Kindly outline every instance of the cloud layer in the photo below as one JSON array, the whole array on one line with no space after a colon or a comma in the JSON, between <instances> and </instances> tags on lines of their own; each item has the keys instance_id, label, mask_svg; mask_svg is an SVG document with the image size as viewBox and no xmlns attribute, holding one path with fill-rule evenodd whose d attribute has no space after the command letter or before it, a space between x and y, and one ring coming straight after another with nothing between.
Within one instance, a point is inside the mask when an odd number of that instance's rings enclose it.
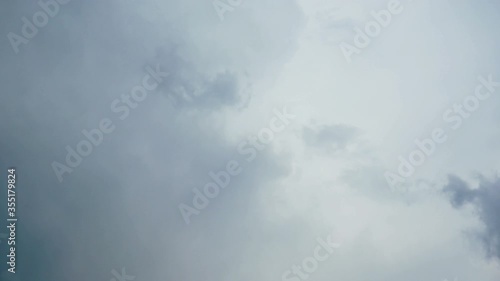
<instances>
[{"instance_id":1,"label":"cloud layer","mask_svg":"<svg viewBox=\"0 0 500 281\"><path fill-rule=\"evenodd\" d=\"M478 75L489 75L499 80L497 27L500 5L486 1L403 2L404 11L349 64L337 44L355 37L354 28L372 20L369 12L387 7L388 1L242 1L220 19L211 1L146 0L72 1L61 5L32 38L14 48L7 34L23 35L24 16L29 21L44 8L37 3L4 1L0 6L0 65L2 89L0 107L0 168L17 167L18 178L17 274L3 273L1 280L112 280L122 269L139 280L388 280L498 280L499 268L498 180L485 180L500 170L498 95L494 95L456 130L450 132L448 141L407 180L408 191L394 193L384 178L384 172L398 166L398 157L415 149L414 138L422 138L442 123L442 112L474 91ZM192 202L195 188L202 190L229 161L237 161L243 170L186 225L178 205ZM68 146L78 152L78 144L88 137L82 132L98 129L102 120L111 120L114 129L59 181L51 163L66 163ZM305 277L292 271L315 253L319 239L330 235L340 246ZM139 102L132 96L156 67L169 74ZM266 128L272 128L276 110L286 107L295 117L266 144ZM471 229L480 235L486 251L463 233ZM477 188L471 188L470 173L484 174ZM129 109L126 119L113 105L115 101ZM7 194L0 194L0 208L7 209ZM249 162L241 143L255 155ZM7 244L0 240L0 252L7 252ZM6 256L1 254L0 262L6 265Z\"/></svg>"}]
</instances>

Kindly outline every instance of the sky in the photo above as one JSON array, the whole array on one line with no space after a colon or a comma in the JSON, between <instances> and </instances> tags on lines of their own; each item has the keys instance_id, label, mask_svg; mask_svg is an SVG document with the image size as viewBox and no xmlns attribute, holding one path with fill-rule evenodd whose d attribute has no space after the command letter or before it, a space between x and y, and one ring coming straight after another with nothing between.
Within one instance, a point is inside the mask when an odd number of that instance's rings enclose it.
<instances>
[{"instance_id":1,"label":"sky","mask_svg":"<svg viewBox=\"0 0 500 281\"><path fill-rule=\"evenodd\" d=\"M0 115L0 163L4 191L0 193L0 221L8 226L8 169L15 168L16 186L15 273L9 272L9 229L0 230L0 280L100 280L105 281L206 280L325 281L329 280L372 281L498 281L500 276L500 127L500 60L498 32L500 4L495 1L365 0L191 0L109 0L44 0L36 1L1 1L0 9L0 76L1 90Z\"/></svg>"}]
</instances>

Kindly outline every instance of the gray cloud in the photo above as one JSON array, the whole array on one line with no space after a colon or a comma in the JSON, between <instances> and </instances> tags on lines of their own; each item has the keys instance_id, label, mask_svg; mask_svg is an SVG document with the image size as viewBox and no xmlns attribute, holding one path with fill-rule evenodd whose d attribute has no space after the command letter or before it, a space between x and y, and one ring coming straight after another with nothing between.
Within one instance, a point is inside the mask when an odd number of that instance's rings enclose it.
<instances>
[{"instance_id":1,"label":"gray cloud","mask_svg":"<svg viewBox=\"0 0 500 281\"><path fill-rule=\"evenodd\" d=\"M125 268L139 280L184 279L189 280L220 279L229 274L236 275L236 269L221 266L245 258L238 238L248 234L252 224L237 226L242 219L251 219L256 194L273 180L289 173L288 164L269 151L263 151L228 188L187 228L178 210L178 204L192 197L191 188L203 186L209 179L208 173L223 167L228 160L237 158L236 144L227 140L223 132L224 124L216 117L226 108L243 109L251 96L247 88L258 75L257 70L270 74L284 62L283 55L292 52L301 15L292 1L274 2L282 11L262 21L242 22L228 19L221 25L210 2L153 1L71 1L16 55L5 37L0 42L2 97L0 118L11 121L0 123L0 168L18 167L19 217L18 273L5 280L60 280L81 279L109 281L112 277L111 270ZM80 130L96 128L101 118L110 118L117 127L71 174L66 174L63 183L58 183L50 164L65 158L65 145L75 146L83 137ZM110 103L140 83L146 66L157 66L171 75L122 121L110 109ZM40 8L35 4L5 2L1 4L0 34L21 30L21 16L30 16ZM191 101L170 98L183 93L198 93ZM241 8L237 13L252 18L253 11ZM274 38L272 44L260 42L261 36ZM3 192L0 196L2 210L6 199ZM252 52L254 57L248 60L243 52ZM281 26L272 25L274 21L282 22ZM4 253L6 244L2 243L0 248ZM214 34L215 39L203 34ZM5 254L0 260L5 265ZM253 46L246 45L254 39ZM250 235L258 235L257 229Z\"/></svg>"},{"instance_id":2,"label":"gray cloud","mask_svg":"<svg viewBox=\"0 0 500 281\"><path fill-rule=\"evenodd\" d=\"M323 148L324 149L333 151L340 150L344 150L348 144L352 143L361 134L357 128L345 125L324 125L317 128L305 127L302 132L305 143L310 146Z\"/></svg>"},{"instance_id":3,"label":"gray cloud","mask_svg":"<svg viewBox=\"0 0 500 281\"><path fill-rule=\"evenodd\" d=\"M487 254L491 257L495 257L500 259L500 221L497 216L500 212L500 178L490 182L486 178L481 178L479 186L477 189L473 189L464 181L458 177L450 174L448 183L443 190L450 195L450 201L454 207L459 208L467 204L471 204L476 207L480 218L486 226L486 232L481 235L481 239L484 243Z\"/></svg>"},{"instance_id":4,"label":"gray cloud","mask_svg":"<svg viewBox=\"0 0 500 281\"><path fill-rule=\"evenodd\" d=\"M392 99L353 86L356 96L347 89L329 89L330 77L340 77L334 84L355 86L363 83L349 83L372 76L373 67L358 70L354 64L351 72L319 65L338 51L306 40L303 33L304 13L295 0L245 1L221 23L209 0L80 1L72 0L16 55L5 36L10 31L20 32L23 16L29 17L39 9L36 1L3 1L0 5L0 83L2 87L0 107L0 169L15 166L18 170L19 225L18 270L17 275L1 275L1 280L111 280L111 269L124 268L139 281L166 280L281 280L281 273L311 254L316 238L334 229L346 234L346 245L315 272L310 279L378 280L429 279L445 268L461 268L473 275L481 270L470 265L463 255L455 255L459 261L446 259L457 249L455 240L439 251L441 263L429 264L435 253L422 248L421 242L434 250L444 236L414 237L415 248L399 236L409 237L407 212L388 213L394 206L384 196L364 198L369 186L374 194L386 187L380 166L373 167L359 136L364 130L342 125L305 127L297 140L291 127L249 163L237 153L237 145L245 135L258 133L255 129L268 124L265 106L287 100L288 96L304 96L304 103L315 101L325 105L326 115L311 102L317 117L334 124L339 121L362 125L364 120L344 120L345 112L332 113L331 102L352 112L367 112L353 106L365 103L382 112ZM228 160L238 160L244 169L218 197L186 227L177 205L192 200L192 189L201 187L211 180L208 172L221 170ZM117 128L60 184L49 164L66 158L65 146L74 146L83 138L81 130L96 128L101 118L110 118ZM140 83L146 66L157 66L171 75L122 121L110 108L110 103ZM315 188L337 180L349 183L342 194ZM312 160L295 155L304 144L320 152ZM390 91L397 82L375 75L373 80L381 80L381 91ZM297 120L311 120L313 113L297 110ZM340 29L326 21L321 27L326 33ZM324 151L341 152L341 157L324 156ZM0 208L5 211L5 193L0 192ZM370 125L379 122L376 115L370 115ZM421 219L420 209L415 209L413 219ZM347 19L339 23L348 25L358 21ZM367 165L357 169L353 163L359 161ZM359 98L364 94L371 97L367 103ZM428 47L435 41L420 40ZM4 254L7 244L1 243L0 250ZM337 175L330 177L330 169L336 169ZM344 162L349 160L351 165L345 171ZM176 98L190 94L191 100ZM390 273L395 268L401 269L395 276ZM336 168L328 166L333 157ZM5 257L2 253L0 263L5 265ZM446 14L448 9L440 9L439 14ZM422 266L430 266L423 274Z\"/></svg>"}]
</instances>

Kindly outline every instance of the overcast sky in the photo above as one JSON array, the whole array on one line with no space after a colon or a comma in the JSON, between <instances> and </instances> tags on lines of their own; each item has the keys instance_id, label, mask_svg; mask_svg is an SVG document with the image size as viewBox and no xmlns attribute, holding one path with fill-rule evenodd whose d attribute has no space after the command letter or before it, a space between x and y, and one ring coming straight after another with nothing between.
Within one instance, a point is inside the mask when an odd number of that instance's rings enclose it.
<instances>
[{"instance_id":1,"label":"overcast sky","mask_svg":"<svg viewBox=\"0 0 500 281\"><path fill-rule=\"evenodd\" d=\"M500 20L500 4L495 1L367 0L265 0L244 1L181 0L39 1L4 1L0 5L0 96L0 166L6 182L7 167L17 168L17 230L16 274L7 272L7 240L0 240L0 280L65 280L132 281L112 274L123 270L136 281L182 280L193 281L325 281L336 280L363 281L498 281L500 277L500 110L500 41L497 37ZM329 236L340 245L306 277L285 273L314 255L318 241ZM390 6L394 11L374 35L364 47L355 46L360 32ZM222 170L230 180L212 199L198 193ZM66 158L83 142L91 145L91 152L71 167ZM83 132L103 128L109 128L94 145ZM1 221L7 222L7 192L0 192ZM140 101L125 98L150 83Z\"/></svg>"}]
</instances>

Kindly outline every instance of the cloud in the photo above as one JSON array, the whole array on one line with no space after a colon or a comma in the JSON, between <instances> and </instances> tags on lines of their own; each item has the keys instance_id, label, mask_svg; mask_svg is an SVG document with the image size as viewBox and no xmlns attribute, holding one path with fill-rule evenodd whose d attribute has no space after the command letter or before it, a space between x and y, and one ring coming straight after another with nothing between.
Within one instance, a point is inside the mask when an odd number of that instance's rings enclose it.
<instances>
[{"instance_id":1,"label":"cloud","mask_svg":"<svg viewBox=\"0 0 500 281\"><path fill-rule=\"evenodd\" d=\"M484 178L480 178L479 188L472 189L465 181L454 175L450 175L448 179L448 184L445 186L443 191L451 196L450 201L455 208L460 208L467 204L471 204L477 209L479 217L486 227L485 233L481 235L481 239L483 242L488 255L500 259L500 221L498 218L498 214L500 214L500 179L497 179L490 181Z\"/></svg>"},{"instance_id":2,"label":"cloud","mask_svg":"<svg viewBox=\"0 0 500 281\"><path fill-rule=\"evenodd\" d=\"M21 27L21 17L38 11L37 1L3 1L0 5L0 32L5 37L0 42L2 101L0 105L0 169L16 166L19 177L19 271L14 278L21 280L111 280L113 269L136 276L135 281L162 280L281 280L281 273L311 254L316 238L335 231L346 242L309 280L434 280L436 276L460 275L465 280L498 280L498 268L484 266L483 258L471 258L472 251L463 246L459 230L465 220L445 203L414 201L409 205L391 198L382 174L384 163L378 160L380 143L400 154L393 144L406 143L395 136L419 134L413 124L425 124L420 115L429 115L428 108L440 106L433 101L452 83L458 89L470 88L455 75L461 65L469 65L443 51L427 59L418 49L425 45L426 53L432 53L446 36L426 37L426 32L451 32L460 47L465 41L491 48L491 55L466 53L460 57L495 61L495 45L483 40L469 40L458 26L464 19L456 10L431 7L434 14L450 25L436 27L423 20L413 26L400 22L363 57L382 58L379 65L353 64L345 69L337 49L311 37L310 30L304 29L304 8L289 0L268 0L245 1L220 22L211 1L151 0L137 1L70 1L16 56L4 35ZM202 187L211 180L208 172L221 170L232 158L248 165L210 205L186 227L178 208L178 204L193 199L192 189ZM274 106L283 106L292 96L301 102L292 112L298 121L248 163L238 155L237 144L268 124ZM82 130L95 128L103 117L112 119L117 128L60 184L50 166L52 161L65 158L65 145L73 146L82 139ZM110 109L110 103L142 82L146 66L158 66L170 76L122 121ZM357 9L340 13L326 8L326 14L318 19L319 29L333 39L359 21ZM449 83L440 87L425 81L442 75L433 69L441 65ZM302 126L311 118L327 125ZM6 194L0 192L0 207L4 208ZM494 34L489 21L483 34ZM422 231L444 225L442 232ZM398 25L408 40L399 39ZM491 22L497 22L497 14L491 13ZM314 1L305 1L316 12ZM476 18L465 9L470 22ZM347 0L338 0L339 5L352 3ZM453 48L457 54L469 49ZM484 131L497 127L484 125ZM415 69L427 73L420 77ZM498 146L493 137L490 146Z\"/></svg>"},{"instance_id":3,"label":"cloud","mask_svg":"<svg viewBox=\"0 0 500 281\"><path fill-rule=\"evenodd\" d=\"M271 80L294 50L301 19L300 12L292 1L260 2L271 16L262 18L262 12L242 7L220 24L210 1L151 1L72 1L63 7L54 19L16 55L7 40L0 41L1 77L3 86L0 118L11 122L1 122L0 168L17 167L19 175L19 198L23 198L18 209L23 221L18 231L19 271L15 274L22 280L42 279L53 280L84 279L108 281L112 278L111 270L127 267L127 272L143 280L176 279L222 279L225 271L219 266L231 262L235 256L244 259L240 238L226 239L249 234L246 228L237 226L243 218L251 219L256 194L275 180L288 175L288 163L270 150L260 152L257 159L245 169L245 174L235 178L226 192L217 198L196 222L187 229L176 206L192 197L191 190L210 181L209 174L237 155L237 143L227 139L226 119L237 120L251 96L248 86L262 75ZM65 145L74 146L82 137L81 130L95 128L101 118L110 118L117 127L78 167L59 184L50 166L52 161L65 158ZM146 72L144 67L157 65L170 76L122 121L109 107L110 103L140 83ZM36 4L4 2L0 5L3 15L0 26L2 35L21 28L21 17L38 9ZM169 97L196 93L191 101ZM2 204L7 201L3 193L0 197ZM200 265L198 270L192 270L193 263ZM235 274L237 268L229 268L230 274ZM261 227L256 227L252 235L256 235Z\"/></svg>"},{"instance_id":4,"label":"cloud","mask_svg":"<svg viewBox=\"0 0 500 281\"><path fill-rule=\"evenodd\" d=\"M325 149L330 151L334 151L343 150L351 143L356 140L356 138L361 134L357 128L345 125L323 125L316 128L309 127L305 127L302 132L303 138L306 144L310 146Z\"/></svg>"}]
</instances>

